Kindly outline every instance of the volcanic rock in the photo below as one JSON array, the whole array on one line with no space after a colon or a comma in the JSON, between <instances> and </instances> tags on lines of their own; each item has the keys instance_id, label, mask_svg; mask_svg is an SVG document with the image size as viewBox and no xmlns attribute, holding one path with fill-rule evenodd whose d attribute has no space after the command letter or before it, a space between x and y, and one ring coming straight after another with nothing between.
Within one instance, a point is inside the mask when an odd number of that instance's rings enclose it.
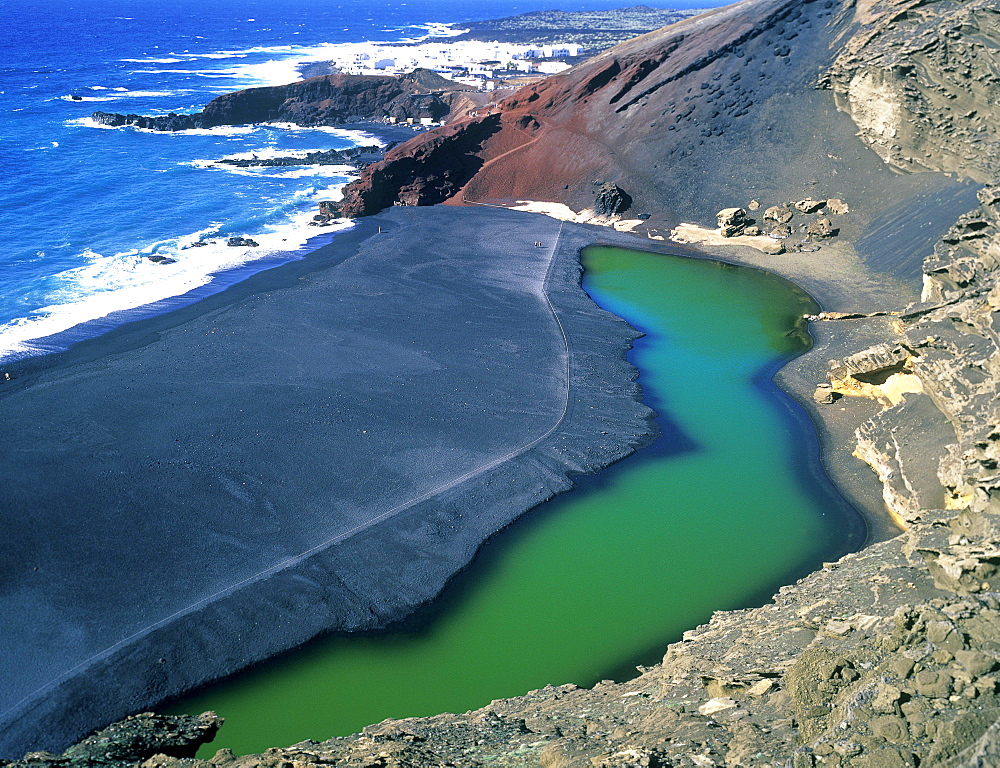
<instances>
[{"instance_id":1,"label":"volcanic rock","mask_svg":"<svg viewBox=\"0 0 1000 768\"><path fill-rule=\"evenodd\" d=\"M622 213L630 208L632 204L632 198L622 189L613 183L605 183L600 188L596 196L594 207L595 213L599 216L613 216Z\"/></svg>"},{"instance_id":2,"label":"volcanic rock","mask_svg":"<svg viewBox=\"0 0 1000 768\"><path fill-rule=\"evenodd\" d=\"M813 221L803 227L803 231L809 236L817 238L830 238L839 234L839 230L833 226L832 222L827 217L821 217Z\"/></svg>"},{"instance_id":3,"label":"volcanic rock","mask_svg":"<svg viewBox=\"0 0 1000 768\"><path fill-rule=\"evenodd\" d=\"M203 112L187 115L146 116L96 112L91 116L97 123L116 127L129 126L158 131L174 131L263 122L289 122L305 126L331 125L362 120L382 120L388 117L401 121L424 118L439 121L446 119L454 106L467 104L462 100L472 88L443 78L428 70L418 70L400 77L346 75L340 74L320 76L287 85L253 88L219 96L207 104Z\"/></svg>"},{"instance_id":4,"label":"volcanic rock","mask_svg":"<svg viewBox=\"0 0 1000 768\"><path fill-rule=\"evenodd\" d=\"M843 215L849 213L850 210L849 205L840 199L836 198L831 198L826 201L825 211L837 215Z\"/></svg>"},{"instance_id":5,"label":"volcanic rock","mask_svg":"<svg viewBox=\"0 0 1000 768\"><path fill-rule=\"evenodd\" d=\"M784 205L779 205L767 208L764 213L763 217L765 221L774 221L780 224L785 224L791 221L794 215L791 209Z\"/></svg>"},{"instance_id":6,"label":"volcanic rock","mask_svg":"<svg viewBox=\"0 0 1000 768\"><path fill-rule=\"evenodd\" d=\"M827 204L826 200L803 199L798 201L793 204L794 208L800 212L808 214L813 213L821 209Z\"/></svg>"},{"instance_id":7,"label":"volcanic rock","mask_svg":"<svg viewBox=\"0 0 1000 768\"><path fill-rule=\"evenodd\" d=\"M157 754L166 758L193 758L201 745L212 741L224 720L213 712L207 712L197 716L167 716L150 713L137 714L96 733L58 755L42 752L30 753L22 760L6 763L6 768L117 768L133 767Z\"/></svg>"},{"instance_id":8,"label":"volcanic rock","mask_svg":"<svg viewBox=\"0 0 1000 768\"><path fill-rule=\"evenodd\" d=\"M231 247L259 247L259 243L249 238L238 236L228 238L227 245Z\"/></svg>"},{"instance_id":9,"label":"volcanic rock","mask_svg":"<svg viewBox=\"0 0 1000 768\"><path fill-rule=\"evenodd\" d=\"M731 237L743 233L746 226L750 223L747 211L742 208L729 208L721 210L717 214L717 221L723 237Z\"/></svg>"}]
</instances>

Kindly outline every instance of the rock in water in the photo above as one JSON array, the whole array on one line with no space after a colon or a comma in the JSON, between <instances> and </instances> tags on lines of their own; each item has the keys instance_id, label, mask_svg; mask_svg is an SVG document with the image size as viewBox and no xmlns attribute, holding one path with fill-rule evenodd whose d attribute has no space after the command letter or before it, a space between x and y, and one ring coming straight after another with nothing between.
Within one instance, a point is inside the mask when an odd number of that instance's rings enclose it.
<instances>
[{"instance_id":1,"label":"rock in water","mask_svg":"<svg viewBox=\"0 0 1000 768\"><path fill-rule=\"evenodd\" d=\"M251 239L240 236L232 237L227 240L227 245L231 247L258 247L259 243Z\"/></svg>"},{"instance_id":2,"label":"rock in water","mask_svg":"<svg viewBox=\"0 0 1000 768\"><path fill-rule=\"evenodd\" d=\"M633 203L630 195L613 183L604 183L597 194L595 201L595 213L600 216L611 216L619 214L629 209Z\"/></svg>"}]
</instances>

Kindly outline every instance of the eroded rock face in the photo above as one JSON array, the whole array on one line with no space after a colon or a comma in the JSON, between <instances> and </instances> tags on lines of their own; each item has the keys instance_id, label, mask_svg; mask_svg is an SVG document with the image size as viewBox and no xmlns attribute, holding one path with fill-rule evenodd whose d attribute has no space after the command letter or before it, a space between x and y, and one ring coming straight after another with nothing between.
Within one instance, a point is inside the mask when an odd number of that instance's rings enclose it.
<instances>
[{"instance_id":1,"label":"eroded rock face","mask_svg":"<svg viewBox=\"0 0 1000 768\"><path fill-rule=\"evenodd\" d=\"M836 93L839 106L849 112L861 130L861 136L887 163L908 170L928 169L954 172L982 182L995 178L1000 170L1000 127L993 116L996 104L1000 103L1000 79L996 76L1000 65L1000 11L993 0L972 0L960 3L928 2L921 0L870 0L856 4L854 15L866 29L849 42L824 81Z\"/></svg>"}]
</instances>

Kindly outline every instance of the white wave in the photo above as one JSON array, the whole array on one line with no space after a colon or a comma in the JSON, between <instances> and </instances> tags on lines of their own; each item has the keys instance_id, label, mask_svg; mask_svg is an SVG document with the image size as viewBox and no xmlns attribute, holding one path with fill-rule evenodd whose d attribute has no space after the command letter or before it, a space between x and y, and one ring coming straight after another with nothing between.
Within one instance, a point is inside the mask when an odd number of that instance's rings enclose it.
<instances>
[{"instance_id":1,"label":"white wave","mask_svg":"<svg viewBox=\"0 0 1000 768\"><path fill-rule=\"evenodd\" d=\"M385 141L366 131L354 129L346 129L333 126L300 126L293 123L274 122L259 124L266 128L273 128L286 131L305 132L311 131L333 135L352 142L356 146L385 146Z\"/></svg>"},{"instance_id":2,"label":"white wave","mask_svg":"<svg viewBox=\"0 0 1000 768\"><path fill-rule=\"evenodd\" d=\"M112 126L99 123L93 120L93 118L88 116L88 117L77 118L64 121L64 125L68 127L82 127L115 130L123 126Z\"/></svg>"},{"instance_id":3,"label":"white wave","mask_svg":"<svg viewBox=\"0 0 1000 768\"><path fill-rule=\"evenodd\" d=\"M159 242L140 251L133 250L108 256L88 251L83 254L86 264L55 276L60 286L49 295L50 304L35 311L31 315L0 326L0 361L21 358L45 351L42 347L31 342L66 331L80 324L106 317L113 313L135 309L181 295L207 284L219 273L285 252L293 252L303 247L309 239L323 232L337 231L354 225L346 220L324 228L308 226L312 214L303 212L284 224L269 227L262 233L249 235L260 247L229 247L224 236L202 247L190 247L193 242L204 241L218 231L217 225L171 241ZM154 253L175 259L173 264L157 264L145 257Z\"/></svg>"},{"instance_id":4,"label":"white wave","mask_svg":"<svg viewBox=\"0 0 1000 768\"><path fill-rule=\"evenodd\" d=\"M420 25L411 25L407 28L413 29L422 30L425 34L417 38L413 38L408 41L417 42L430 38L444 38L453 37L464 33L469 30L456 28L454 24L433 22Z\"/></svg>"},{"instance_id":5,"label":"white wave","mask_svg":"<svg viewBox=\"0 0 1000 768\"><path fill-rule=\"evenodd\" d=\"M148 91L130 91L126 89L115 88L113 94L98 96L80 96L73 94L65 95L58 97L61 100L73 102L105 102L133 98L151 98L173 96L178 96L186 93L190 93L190 90Z\"/></svg>"},{"instance_id":6,"label":"white wave","mask_svg":"<svg viewBox=\"0 0 1000 768\"><path fill-rule=\"evenodd\" d=\"M271 159L278 157L294 157L303 158L312 153L326 151L321 149L301 149L297 150L285 149L274 147L266 147L257 149L239 152L226 155L219 159L230 160ZM212 161L196 161L211 163Z\"/></svg>"},{"instance_id":7,"label":"white wave","mask_svg":"<svg viewBox=\"0 0 1000 768\"><path fill-rule=\"evenodd\" d=\"M120 98L119 96L87 96L63 95L56 98L62 100L70 102L103 102L114 101Z\"/></svg>"},{"instance_id":8,"label":"white wave","mask_svg":"<svg viewBox=\"0 0 1000 768\"><path fill-rule=\"evenodd\" d=\"M236 175L245 176L290 179L313 177L339 178L345 183L356 175L356 170L353 166L345 165L319 165L284 167L270 167L266 166L250 167L240 167L208 160L200 160L189 163L192 167L207 169L220 170Z\"/></svg>"},{"instance_id":9,"label":"white wave","mask_svg":"<svg viewBox=\"0 0 1000 768\"><path fill-rule=\"evenodd\" d=\"M148 63L152 64L159 63L165 64L174 63L179 63L192 60L191 57L182 58L180 57L172 57L154 58L128 58L120 59L121 62L146 64Z\"/></svg>"},{"instance_id":10,"label":"white wave","mask_svg":"<svg viewBox=\"0 0 1000 768\"><path fill-rule=\"evenodd\" d=\"M127 129L155 135L182 136L206 135L223 136L248 135L253 133L274 130L302 132L312 131L336 136L349 141L355 146L383 146L384 142L366 131L338 128L330 126L304 127L288 123L267 123L169 131L162 131L131 126L114 126L98 123L90 116L66 120L63 124L70 127L84 127L114 130ZM285 155L295 155L293 150L279 152Z\"/></svg>"},{"instance_id":11,"label":"white wave","mask_svg":"<svg viewBox=\"0 0 1000 768\"><path fill-rule=\"evenodd\" d=\"M130 125L126 126L114 126L102 124L94 121L92 117L84 117L64 121L64 125L72 126L116 130L123 129L134 130L138 132L162 136L206 135L227 136L250 134L263 129L258 125L236 126L220 126L212 128L182 130L178 131L160 131L151 129L139 128Z\"/></svg>"}]
</instances>

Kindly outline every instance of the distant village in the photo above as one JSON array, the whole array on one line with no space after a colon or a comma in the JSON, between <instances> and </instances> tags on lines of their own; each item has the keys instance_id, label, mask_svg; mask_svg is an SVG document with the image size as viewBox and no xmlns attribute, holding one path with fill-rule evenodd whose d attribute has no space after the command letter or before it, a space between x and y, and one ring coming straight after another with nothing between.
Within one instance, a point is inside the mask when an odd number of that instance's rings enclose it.
<instances>
[{"instance_id":1,"label":"distant village","mask_svg":"<svg viewBox=\"0 0 1000 768\"><path fill-rule=\"evenodd\" d=\"M398 75L408 73L418 68L431 70L448 79L477 88L482 91L491 91L505 87L506 81L533 75L549 75L568 69L570 64L560 59L580 56L583 46L576 44L538 45L522 45L467 40L452 42L439 41L410 45L367 43L345 46L330 61L331 67L345 74L358 75Z\"/></svg>"}]
</instances>

